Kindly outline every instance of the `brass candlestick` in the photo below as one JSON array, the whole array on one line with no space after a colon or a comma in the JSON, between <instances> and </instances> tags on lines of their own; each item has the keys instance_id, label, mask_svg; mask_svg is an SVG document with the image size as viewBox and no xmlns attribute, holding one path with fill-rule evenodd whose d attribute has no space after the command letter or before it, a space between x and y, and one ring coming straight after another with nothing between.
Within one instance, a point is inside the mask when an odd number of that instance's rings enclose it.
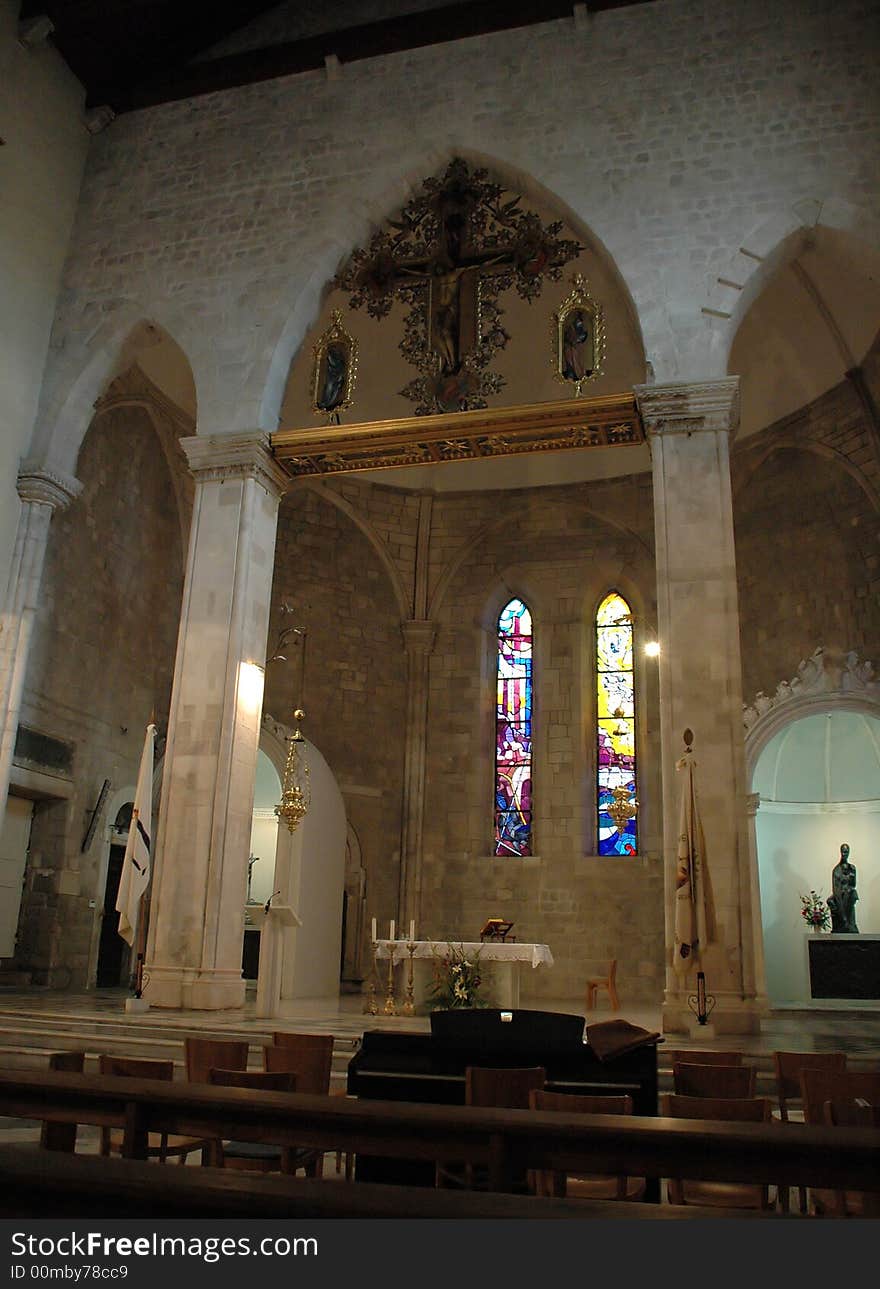
<instances>
[{"instance_id":1,"label":"brass candlestick","mask_svg":"<svg viewBox=\"0 0 880 1289\"><path fill-rule=\"evenodd\" d=\"M372 969L370 978L368 984L368 990L367 997L364 1004L363 1013L373 1015L378 1014L378 1005L375 994L375 981L377 977L377 941L372 941Z\"/></svg>"},{"instance_id":2,"label":"brass candlestick","mask_svg":"<svg viewBox=\"0 0 880 1289\"><path fill-rule=\"evenodd\" d=\"M402 1014L408 1016L413 1016L415 1012L414 997L414 971L413 962L416 945L414 942L407 942L406 947L409 954L408 975L406 990L406 998L401 1009Z\"/></svg>"},{"instance_id":3,"label":"brass candlestick","mask_svg":"<svg viewBox=\"0 0 880 1289\"><path fill-rule=\"evenodd\" d=\"M394 986L393 977L395 941L389 939L388 944L389 958L387 984L387 992L383 1011L385 1015L397 1015L397 1010L394 995Z\"/></svg>"}]
</instances>

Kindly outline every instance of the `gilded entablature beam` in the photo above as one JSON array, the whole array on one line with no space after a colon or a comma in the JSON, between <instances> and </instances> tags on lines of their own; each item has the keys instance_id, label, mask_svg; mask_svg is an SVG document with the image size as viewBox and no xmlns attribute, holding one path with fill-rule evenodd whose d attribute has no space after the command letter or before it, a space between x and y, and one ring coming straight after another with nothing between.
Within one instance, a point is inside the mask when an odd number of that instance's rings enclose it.
<instances>
[{"instance_id":1,"label":"gilded entablature beam","mask_svg":"<svg viewBox=\"0 0 880 1289\"><path fill-rule=\"evenodd\" d=\"M278 462L291 478L544 452L594 447L644 444L645 434L633 394L619 394L590 399L572 399L528 405L337 426L280 429L271 435L272 452Z\"/></svg>"}]
</instances>

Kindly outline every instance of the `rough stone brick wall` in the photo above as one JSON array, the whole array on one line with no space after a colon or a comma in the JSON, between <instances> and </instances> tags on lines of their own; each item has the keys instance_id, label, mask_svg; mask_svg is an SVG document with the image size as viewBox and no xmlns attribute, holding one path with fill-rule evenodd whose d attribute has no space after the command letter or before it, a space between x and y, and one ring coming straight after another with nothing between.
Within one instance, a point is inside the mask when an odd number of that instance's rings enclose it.
<instances>
[{"instance_id":1,"label":"rough stone brick wall","mask_svg":"<svg viewBox=\"0 0 880 1289\"><path fill-rule=\"evenodd\" d=\"M486 528L458 566L434 615L440 629L431 662L421 912L426 935L475 937L485 916L512 918L519 940L549 942L556 962L551 972L525 972L521 985L525 998L579 997L587 976L618 957L622 998L651 998L662 987L664 919L659 839L658 713L656 683L639 659L639 751L645 767L640 782L643 857L630 861L595 858L595 778L592 616L603 593L635 586L649 605L655 578L649 481L626 479L596 484L436 499L431 549L450 558L470 534L460 535L465 515L471 528ZM534 818L535 857L518 860L492 858L495 626L498 611L514 593L524 596L532 611L535 636ZM619 528L596 516L614 517Z\"/></svg>"},{"instance_id":2,"label":"rough stone brick wall","mask_svg":"<svg viewBox=\"0 0 880 1289\"><path fill-rule=\"evenodd\" d=\"M404 722L406 706L406 663L398 609L387 573L374 549L353 520L316 489L303 489L288 495L280 505L269 639L275 640L280 624L290 623L306 631L305 680L302 696L297 693L300 677L300 656L295 646L285 651L290 661L269 666L263 710L289 724L293 708L301 704L307 713L303 730L324 756L342 790L349 820L358 837L368 882L369 914L395 916L398 893ZM365 500L358 513L364 524L406 502L404 497L354 482L344 487L348 500L359 492ZM285 601L294 611L283 620L278 610Z\"/></svg>"},{"instance_id":3,"label":"rough stone brick wall","mask_svg":"<svg viewBox=\"0 0 880 1289\"><path fill-rule=\"evenodd\" d=\"M167 723L184 571L183 538L169 469L146 410L127 408L98 414L84 441L76 471L84 486L80 497L53 518L21 721L76 746L73 770L74 794L68 801L36 803L16 962L34 971L34 981L83 988L100 923L106 860L106 814L85 854L80 849L90 813L105 777L118 789L136 782L146 725L153 712L158 724Z\"/></svg>"},{"instance_id":4,"label":"rough stone brick wall","mask_svg":"<svg viewBox=\"0 0 880 1289\"><path fill-rule=\"evenodd\" d=\"M771 695L779 682L794 677L799 662L821 645L855 649L861 658L880 666L880 512L877 505L878 458L861 408L849 382L844 382L801 411L769 429L734 455L735 501L734 509L740 614L744 702L751 703L759 690Z\"/></svg>"},{"instance_id":5,"label":"rough stone brick wall","mask_svg":"<svg viewBox=\"0 0 880 1289\"><path fill-rule=\"evenodd\" d=\"M524 188L556 199L608 250L632 296L656 379L702 379L724 371L724 322L701 314L703 304L719 305L717 281L742 247L771 225L783 236L799 224L793 207L805 193L824 196L823 219L853 229L876 217L880 168L864 162L876 142L876 12L868 0L741 0L666 0L598 14L581 26L562 20L347 65L338 81L312 72L120 116L93 142L58 313L43 406L48 427L87 357L129 319L154 314L178 339L195 366L201 432L272 425L288 363L318 311L321 290L353 246L455 152L497 165ZM264 402L272 357L277 387Z\"/></svg>"}]
</instances>

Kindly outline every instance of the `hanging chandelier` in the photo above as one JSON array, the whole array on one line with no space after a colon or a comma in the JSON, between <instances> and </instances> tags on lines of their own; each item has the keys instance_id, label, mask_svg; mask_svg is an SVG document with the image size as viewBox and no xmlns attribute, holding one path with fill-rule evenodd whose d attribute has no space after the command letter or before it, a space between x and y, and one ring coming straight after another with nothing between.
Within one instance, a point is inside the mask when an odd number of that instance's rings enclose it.
<instances>
[{"instance_id":1,"label":"hanging chandelier","mask_svg":"<svg viewBox=\"0 0 880 1289\"><path fill-rule=\"evenodd\" d=\"M305 716L305 712L298 707L294 712L295 728L293 734L289 737L286 761L283 778L281 802L275 806L275 813L279 820L283 820L292 834L309 809L311 792L309 767L305 757L304 748L305 741L298 724Z\"/></svg>"},{"instance_id":2,"label":"hanging chandelier","mask_svg":"<svg viewBox=\"0 0 880 1289\"><path fill-rule=\"evenodd\" d=\"M293 713L295 725L294 731L287 741L287 753L282 785L281 802L274 807L277 818L283 820L292 834L309 809L311 794L309 768L305 755L305 740L300 729L300 722L305 718L305 711L298 706ZM299 646L299 695L302 702L305 680L305 659L307 636L305 629L289 625L281 630L274 653L266 662L287 661L286 655L280 651L297 639ZM282 617L293 612L289 605L282 603L281 609Z\"/></svg>"}]
</instances>

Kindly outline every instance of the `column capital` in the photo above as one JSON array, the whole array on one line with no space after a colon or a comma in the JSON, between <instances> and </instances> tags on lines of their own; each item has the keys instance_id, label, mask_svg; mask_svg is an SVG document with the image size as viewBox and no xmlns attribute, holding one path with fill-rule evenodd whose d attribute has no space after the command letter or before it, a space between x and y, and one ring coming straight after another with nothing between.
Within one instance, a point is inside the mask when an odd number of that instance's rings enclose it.
<instances>
[{"instance_id":1,"label":"column capital","mask_svg":"<svg viewBox=\"0 0 880 1289\"><path fill-rule=\"evenodd\" d=\"M26 461L21 463L17 479L17 491L22 502L34 502L49 506L53 509L65 509L82 491L83 485L79 480L33 461Z\"/></svg>"},{"instance_id":2,"label":"column capital","mask_svg":"<svg viewBox=\"0 0 880 1289\"><path fill-rule=\"evenodd\" d=\"M427 656L432 653L436 638L437 624L431 621L420 619L412 619L402 622L401 627L405 648L408 654Z\"/></svg>"},{"instance_id":3,"label":"column capital","mask_svg":"<svg viewBox=\"0 0 880 1289\"><path fill-rule=\"evenodd\" d=\"M704 382L686 382L662 385L641 385L633 388L646 433L649 437L674 434L690 434L703 431L726 431L732 441L739 423L740 408L739 393L739 377L735 376Z\"/></svg>"},{"instance_id":4,"label":"column capital","mask_svg":"<svg viewBox=\"0 0 880 1289\"><path fill-rule=\"evenodd\" d=\"M235 478L252 477L273 496L280 497L285 490L289 480L273 455L270 437L264 430L237 434L187 437L180 440L191 472L198 483Z\"/></svg>"},{"instance_id":5,"label":"column capital","mask_svg":"<svg viewBox=\"0 0 880 1289\"><path fill-rule=\"evenodd\" d=\"M759 808L761 799L760 792L752 792L745 795L745 802L746 812L748 816L752 817L756 816Z\"/></svg>"}]
</instances>

